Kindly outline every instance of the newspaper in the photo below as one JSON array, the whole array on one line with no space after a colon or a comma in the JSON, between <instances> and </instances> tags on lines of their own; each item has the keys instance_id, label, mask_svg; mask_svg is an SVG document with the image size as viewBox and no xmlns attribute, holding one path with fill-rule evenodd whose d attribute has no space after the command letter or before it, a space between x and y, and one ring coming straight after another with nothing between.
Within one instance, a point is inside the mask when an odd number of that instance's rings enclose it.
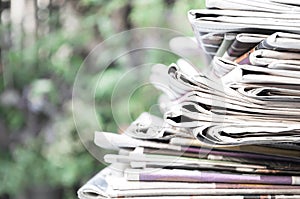
<instances>
[{"instance_id":1,"label":"newspaper","mask_svg":"<svg viewBox=\"0 0 300 199\"><path fill-rule=\"evenodd\" d=\"M257 198L300 199L300 48L300 2L295 0L206 0L207 9L188 11L188 18L195 34L195 38L187 37L174 38L170 42L170 48L186 57L196 58L199 52L198 46L209 57L206 69L200 70L183 59L169 65L157 64L153 66L149 76L150 82L162 93L158 101L163 118L144 112L121 134L109 132L95 132L94 143L99 147L117 153L105 155L103 159L109 166L102 170L78 190L78 198L83 199L114 198L155 198L244 199Z\"/></svg>"},{"instance_id":2,"label":"newspaper","mask_svg":"<svg viewBox=\"0 0 300 199\"><path fill-rule=\"evenodd\" d=\"M193 193L193 198L212 198L216 199L220 198L249 198L248 194L252 194L253 198L260 196L266 196L278 198L296 198L300 196L294 193L299 193L299 186L281 185L267 185L245 184L221 183L206 183L184 182L146 181L137 181L135 180L131 181L126 178L136 178L136 176L127 176L128 170L117 174L111 167L107 167L97 174L78 191L79 198L82 199L109 198L137 198L144 197L163 198L168 197L172 198L176 197L185 198L191 193ZM221 196L226 195L228 196Z\"/></svg>"},{"instance_id":3,"label":"newspaper","mask_svg":"<svg viewBox=\"0 0 300 199\"><path fill-rule=\"evenodd\" d=\"M185 196L191 195L200 197L215 198L227 196L229 198L238 196L241 198L264 196L279 198L297 198L300 193L299 170L300 164L299 151L294 156L287 150L288 156L276 154L277 150L284 152L284 149L269 148L261 145L262 151L249 152L252 146L248 146L247 152L243 152L239 149L223 148L204 148L200 143L193 146L177 145L171 142L175 138L182 139L179 134L175 137L170 137L168 142L160 143L159 139L145 138L145 135L135 136L135 138L130 137L131 133L119 134L104 132L95 132L95 143L100 147L119 151L119 154L106 154L105 161L112 164L100 172L82 187L78 192L79 198L83 199L131 197L137 198L142 197ZM144 113L134 123L144 123L143 119ZM267 151L272 151L270 155L266 154ZM132 126L127 129L133 131ZM151 134L152 131L146 131ZM199 141L194 139L195 143Z\"/></svg>"}]
</instances>

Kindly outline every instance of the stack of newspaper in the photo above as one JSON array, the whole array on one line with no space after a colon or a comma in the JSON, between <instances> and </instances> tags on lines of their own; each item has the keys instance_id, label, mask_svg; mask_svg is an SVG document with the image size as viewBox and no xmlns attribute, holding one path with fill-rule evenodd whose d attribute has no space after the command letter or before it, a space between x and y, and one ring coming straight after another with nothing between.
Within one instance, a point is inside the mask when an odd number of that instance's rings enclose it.
<instances>
[{"instance_id":1,"label":"stack of newspaper","mask_svg":"<svg viewBox=\"0 0 300 199\"><path fill-rule=\"evenodd\" d=\"M83 186L78 192L79 199L114 198L183 198L216 199L253 199L257 198L300 199L300 53L300 3L295 0L207 0L207 9L190 11L188 15L199 44L211 60L210 69L207 73L202 73L187 62L181 59L168 67L161 64L153 65L150 81L163 93L159 100L160 108L165 117L161 118L144 112L121 134L105 132L96 132L94 140L99 147L118 152L105 155L104 160L111 165L104 169Z\"/></svg>"},{"instance_id":2,"label":"stack of newspaper","mask_svg":"<svg viewBox=\"0 0 300 199\"><path fill-rule=\"evenodd\" d=\"M118 154L108 154L104 156L104 160L111 165L100 172L79 190L78 194L80 199L113 198L175 198L226 199L230 198L237 199L274 198L278 199L293 198L300 198L300 151L261 145L245 145L226 147L221 146L211 147L197 140L187 129L171 126L162 119L144 112L129 127L124 134L119 134L104 132L95 132L95 144L104 149L117 150Z\"/></svg>"}]
</instances>

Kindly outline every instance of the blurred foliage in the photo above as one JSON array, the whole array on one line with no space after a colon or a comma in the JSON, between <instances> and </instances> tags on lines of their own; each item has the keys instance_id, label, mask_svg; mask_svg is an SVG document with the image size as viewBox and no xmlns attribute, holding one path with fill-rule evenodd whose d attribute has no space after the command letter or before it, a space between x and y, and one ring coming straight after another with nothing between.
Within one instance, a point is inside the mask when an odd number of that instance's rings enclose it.
<instances>
[{"instance_id":1,"label":"blurred foliage","mask_svg":"<svg viewBox=\"0 0 300 199\"><path fill-rule=\"evenodd\" d=\"M189 35L193 35L186 18L186 14L189 9L204 7L203 0L182 0L178 1L162 0L134 0L130 1L116 0L107 1L103 0L81 0L79 1L67 1L72 14L65 22L61 12L59 17L54 14L49 23L59 20L58 25L54 25L48 33L44 34L24 33L18 38L13 37L9 48L2 52L4 68L0 83L0 115L1 119L0 124L1 159L0 172L0 199L2 194L6 194L7 198L23 198L32 187L41 187L46 186L63 190L62 198L76 198L76 190L92 175L103 167L85 150L78 137L72 115L72 87L78 70L87 54L100 42L114 34L131 28L153 26L175 29ZM104 83L99 86L95 95L97 114L103 130L117 132L118 128L114 120L111 108L111 99L115 85L124 74L122 62L117 62L103 73ZM118 111L117 116L124 125L128 124L128 119L124 109L129 104L131 117L136 118L141 112L150 110L157 113L158 108L152 105L156 103L158 94L153 87L146 85L133 92L129 102L119 99L114 105ZM147 56L147 62L159 63L160 62L168 64L174 61L175 57L171 55L167 56L154 52ZM98 74L86 77L87 81L93 84L97 81ZM1 26L0 35L6 34L9 27ZM130 86L134 80L126 79L124 86ZM28 42L19 43L25 37ZM148 74L144 74L146 79Z\"/></svg>"}]
</instances>

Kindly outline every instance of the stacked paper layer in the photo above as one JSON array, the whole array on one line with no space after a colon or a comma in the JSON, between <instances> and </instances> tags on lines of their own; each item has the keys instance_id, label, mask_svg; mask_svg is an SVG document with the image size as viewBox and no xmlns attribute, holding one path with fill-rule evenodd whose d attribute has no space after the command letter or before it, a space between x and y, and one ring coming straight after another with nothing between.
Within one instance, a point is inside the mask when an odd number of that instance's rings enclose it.
<instances>
[{"instance_id":1,"label":"stacked paper layer","mask_svg":"<svg viewBox=\"0 0 300 199\"><path fill-rule=\"evenodd\" d=\"M95 132L95 144L104 149L115 150L115 154L106 154L104 160L111 165L100 172L77 192L80 199L111 198L160 198L239 199L274 198L279 199L300 198L300 53L300 3L295 0L207 0L207 9L190 11L188 15L199 45L211 60L209 72L201 72L184 60L179 60L169 66L158 64L153 66L150 80L157 89L163 91L163 95L158 100L164 117L160 118L146 113L141 114L128 128L123 134Z\"/></svg>"},{"instance_id":2,"label":"stacked paper layer","mask_svg":"<svg viewBox=\"0 0 300 199\"><path fill-rule=\"evenodd\" d=\"M157 198L205 198L209 199L226 198L252 199L257 198L300 198L300 151L267 146L249 145L230 147L219 146L212 148L208 145L200 142L184 129L174 127L169 125L159 118L144 112L123 134L100 132L95 132L95 144L102 148L118 151L118 153L105 155L104 160L111 165L100 172L79 190L78 194L80 199L113 198L140 198L144 197Z\"/></svg>"},{"instance_id":3,"label":"stacked paper layer","mask_svg":"<svg viewBox=\"0 0 300 199\"><path fill-rule=\"evenodd\" d=\"M300 19L299 2L283 0L247 0L243 1L229 0L207 0L208 9L198 10L191 10L188 15L198 41L208 56L212 57L210 73L206 76L197 76L183 73L181 67L175 66L173 71L169 70L169 74L191 90L183 95L178 103L180 111L175 111L172 107L165 117L173 124L193 128L194 135L200 139L215 144L227 145L256 143L265 144L284 143L291 142L295 143L299 142L300 92L299 86L300 68L300 32L296 25ZM183 117L185 121L179 121L177 117ZM183 78L190 81L182 81Z\"/></svg>"}]
</instances>

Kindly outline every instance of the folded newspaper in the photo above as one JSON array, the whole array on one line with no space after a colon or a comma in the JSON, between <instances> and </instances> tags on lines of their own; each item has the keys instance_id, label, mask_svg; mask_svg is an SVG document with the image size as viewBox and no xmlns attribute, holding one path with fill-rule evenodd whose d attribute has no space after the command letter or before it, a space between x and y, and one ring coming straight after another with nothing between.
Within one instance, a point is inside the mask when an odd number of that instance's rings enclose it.
<instances>
[{"instance_id":1,"label":"folded newspaper","mask_svg":"<svg viewBox=\"0 0 300 199\"><path fill-rule=\"evenodd\" d=\"M175 38L170 43L171 48L195 55L193 49L197 43L210 59L209 67L201 72L183 59L167 66L160 64L154 65L149 78L152 84L163 93L158 100L163 118L144 112L121 134L106 132L95 132L94 143L101 148L117 152L104 155L104 161L110 165L101 171L78 190L79 199L118 198L158 198L241 199L267 198L286 199L300 199L300 46L300 3L295 0L206 0L207 9L189 11L188 16L196 37L182 44L185 38Z\"/></svg>"}]
</instances>

